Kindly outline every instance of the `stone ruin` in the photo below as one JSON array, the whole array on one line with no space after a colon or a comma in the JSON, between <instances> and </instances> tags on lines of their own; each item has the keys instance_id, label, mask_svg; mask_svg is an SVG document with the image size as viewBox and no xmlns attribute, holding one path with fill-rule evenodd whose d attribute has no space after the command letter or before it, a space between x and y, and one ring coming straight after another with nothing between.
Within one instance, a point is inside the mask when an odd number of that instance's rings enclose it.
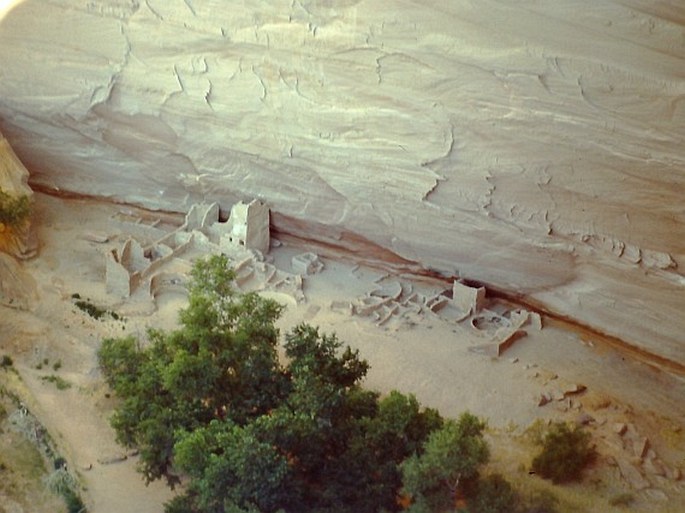
<instances>
[{"instance_id":1,"label":"stone ruin","mask_svg":"<svg viewBox=\"0 0 685 513\"><path fill-rule=\"evenodd\" d=\"M316 274L323 270L324 264L315 253L307 252L292 257L291 262L291 266L294 271L299 274L305 276Z\"/></svg>"},{"instance_id":2,"label":"stone ruin","mask_svg":"<svg viewBox=\"0 0 685 513\"><path fill-rule=\"evenodd\" d=\"M227 221L222 222L218 203L192 205L181 227L166 232L158 227L158 220L147 227L149 244L144 244L132 237L126 240L120 250L114 249L106 254L106 292L123 299L155 300L160 294L169 292L186 293L185 284L194 259L210 254L226 254L231 261L236 275L236 287L243 291L267 290L285 293L299 302L304 301L303 278L320 272L324 265L316 254L307 252L293 256L291 260L292 273L279 270L265 258L270 246L269 209L262 201L235 204ZM378 287L353 302L337 302L331 305L334 309L344 308L352 315L372 318L377 326L384 326L395 318L430 315L459 324L483 337L483 344L474 345L469 350L498 357L519 338L526 335L524 326L529 325L535 329L541 329L541 320L538 314L506 307L493 308L484 287L474 287L456 279L448 289L416 290L413 284L394 280L387 275L377 280Z\"/></svg>"},{"instance_id":3,"label":"stone ruin","mask_svg":"<svg viewBox=\"0 0 685 513\"><path fill-rule=\"evenodd\" d=\"M114 249L106 253L106 289L108 293L123 299L136 297L142 300L154 299L163 292L185 292L186 277L191 269L193 260L207 254L226 254L235 264L236 284L240 290L274 290L290 295L297 301L304 300L301 277L277 269L265 260L264 255L268 252L270 244L270 215L268 206L258 199L246 204L242 202L233 205L229 219L225 223L220 220L220 208L218 203L193 205L187 214L184 223L176 229L168 232L158 229L156 222L147 227L147 231L154 239L152 243L145 245L132 236L126 240L120 250Z\"/></svg>"},{"instance_id":4,"label":"stone ruin","mask_svg":"<svg viewBox=\"0 0 685 513\"><path fill-rule=\"evenodd\" d=\"M193 205L186 216L186 221L181 228L189 232L197 230L208 236L213 243L218 244L220 248L229 250L236 246L258 251L263 255L268 253L270 245L270 212L268 206L260 200L254 200L249 203L239 202L232 206L229 218L225 223L220 222L220 208L218 203Z\"/></svg>"},{"instance_id":5,"label":"stone ruin","mask_svg":"<svg viewBox=\"0 0 685 513\"><path fill-rule=\"evenodd\" d=\"M540 314L519 308L502 312L485 309L470 317L470 325L477 333L487 340L484 344L480 344L471 348L472 351L492 356L500 356L518 340L527 335L526 325L535 330L542 330L542 322Z\"/></svg>"},{"instance_id":6,"label":"stone ruin","mask_svg":"<svg viewBox=\"0 0 685 513\"><path fill-rule=\"evenodd\" d=\"M484 339L483 344L478 344L470 348L471 351L498 357L517 340L527 334L525 326L538 330L542 328L542 322L539 314L521 309L513 309L487 300L485 287L472 287L459 280L455 280L450 289L435 290L427 293L414 290L413 284L392 280L388 281L384 277L377 281L381 286L351 303L337 302L331 306L335 309L346 309L352 314L373 319L378 327L388 323L394 318L408 318L412 316L435 315L446 321L454 322L473 332Z\"/></svg>"},{"instance_id":7,"label":"stone ruin","mask_svg":"<svg viewBox=\"0 0 685 513\"><path fill-rule=\"evenodd\" d=\"M262 202L258 200L254 200L248 204L241 202L237 203L232 207L230 216L228 221L227 234L222 237L223 245L227 244L235 244L259 251L263 254L268 253L270 245L270 217L269 208Z\"/></svg>"}]
</instances>

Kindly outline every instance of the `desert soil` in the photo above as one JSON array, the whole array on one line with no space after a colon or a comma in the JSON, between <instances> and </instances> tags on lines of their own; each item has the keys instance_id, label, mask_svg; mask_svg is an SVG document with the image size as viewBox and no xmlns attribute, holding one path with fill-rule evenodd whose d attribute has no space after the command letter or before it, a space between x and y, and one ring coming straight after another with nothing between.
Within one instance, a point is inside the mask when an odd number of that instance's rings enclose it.
<instances>
[{"instance_id":1,"label":"desert soil","mask_svg":"<svg viewBox=\"0 0 685 513\"><path fill-rule=\"evenodd\" d=\"M324 270L303 280L304 302L279 292L266 292L288 306L279 324L283 332L302 321L317 325L359 350L371 366L365 385L383 392L395 389L415 394L422 404L438 408L443 415L455 417L466 409L487 419L493 433L519 434L536 419L584 420L593 431L602 463L618 484L612 490L626 490L636 496L637 506L651 504L645 511L677 511L685 502L685 490L678 469L685 466L685 380L543 316L542 330L526 325L527 334L497 358L473 350L489 341L468 324L425 311L394 316L380 326L371 318L353 315L346 306L387 282L409 283L426 296L450 284L407 276L388 276L383 270L361 267L343 259L323 258ZM131 220L155 218L155 214L123 206L82 199L63 199L37 194L34 224L40 244L40 256L24 264L33 298L29 312L0 307L0 352L11 355L28 392L23 400L48 429L84 485L84 498L93 513L158 513L173 493L158 481L147 486L136 472L136 456L116 444L108 419L114 403L103 383L95 356L102 338L130 334L143 336L148 327L172 328L185 297L172 293L159 296L155 302L122 301L109 296L105 289L104 252L120 247L138 225ZM75 307L72 295L77 293L93 303L124 315L126 320L95 320ZM271 252L274 266L291 273L291 257L309 249L284 243ZM56 375L71 386L62 390L42 378ZM501 312L516 306L499 302L489 306ZM621 423L627 425L626 433L619 434ZM175 219L160 216L163 224Z\"/></svg>"}]
</instances>

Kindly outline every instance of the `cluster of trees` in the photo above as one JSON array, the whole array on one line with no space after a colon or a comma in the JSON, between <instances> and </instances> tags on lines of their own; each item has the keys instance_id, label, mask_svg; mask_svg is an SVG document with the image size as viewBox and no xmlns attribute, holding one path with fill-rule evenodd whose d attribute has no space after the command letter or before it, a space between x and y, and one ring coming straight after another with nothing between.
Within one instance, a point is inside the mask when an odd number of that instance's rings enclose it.
<instances>
[{"instance_id":1,"label":"cluster of trees","mask_svg":"<svg viewBox=\"0 0 685 513\"><path fill-rule=\"evenodd\" d=\"M184 476L184 492L166 505L166 513L315 512L355 513L393 511L406 508L417 513L450 509L465 494L471 494L477 508L479 490L501 495L503 484L495 479L478 483L478 469L490 456L483 436L484 422L466 412L457 421L443 419L435 409L421 408L414 396L393 392L384 397L359 386L368 369L368 363L334 337L302 323L285 336L285 364L279 360L276 321L282 310L277 303L254 294L237 295L232 288L234 276L225 257L216 256L195 265L189 292L189 306L180 313L180 328L172 332L150 331L145 346L133 337L104 340L97 357L106 380L121 400L111 421L120 443L140 449L140 470L147 481L165 478L172 487ZM485 501L482 511L493 511L491 502Z\"/></svg>"}]
</instances>

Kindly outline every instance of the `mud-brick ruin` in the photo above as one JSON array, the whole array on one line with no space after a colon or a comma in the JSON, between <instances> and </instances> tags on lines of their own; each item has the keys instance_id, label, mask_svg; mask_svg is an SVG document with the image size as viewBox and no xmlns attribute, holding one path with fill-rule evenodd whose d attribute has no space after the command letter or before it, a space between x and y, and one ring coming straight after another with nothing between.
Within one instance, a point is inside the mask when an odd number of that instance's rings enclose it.
<instances>
[{"instance_id":1,"label":"mud-brick ruin","mask_svg":"<svg viewBox=\"0 0 685 513\"><path fill-rule=\"evenodd\" d=\"M234 264L237 276L236 283L241 290L276 290L290 295L297 300L303 300L301 277L278 270L265 260L270 245L269 208L263 201L254 200L249 203L240 202L233 205L227 221L220 221L221 211L218 203L194 205L187 214L181 227L168 232L158 227L155 221L145 227L146 242L130 236L119 250L114 249L105 253L106 267L106 289L108 293L125 300L152 301L164 291L184 292L188 275L194 259L210 254L226 254ZM140 222L134 223L140 229Z\"/></svg>"}]
</instances>

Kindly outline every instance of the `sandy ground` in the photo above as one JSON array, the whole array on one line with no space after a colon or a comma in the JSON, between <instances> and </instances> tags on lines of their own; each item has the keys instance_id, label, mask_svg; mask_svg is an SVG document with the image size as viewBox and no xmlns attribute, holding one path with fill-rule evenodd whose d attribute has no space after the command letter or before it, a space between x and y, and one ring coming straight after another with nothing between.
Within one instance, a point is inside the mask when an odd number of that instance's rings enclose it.
<instances>
[{"instance_id":1,"label":"sandy ground","mask_svg":"<svg viewBox=\"0 0 685 513\"><path fill-rule=\"evenodd\" d=\"M338 334L339 338L359 350L372 366L365 384L384 393L392 389L414 393L423 404L436 407L446 416L456 416L466 409L488 419L490 427L518 432L540 417L573 419L585 413L593 415L597 439L606 440L607 451L618 461L632 445L611 443L611 426L624 421L640 436L648 437L650 447L670 472L684 464L685 442L681 436L685 421L685 381L548 320L543 318L543 330L531 329L498 359L471 350L487 341L470 326L430 313L395 316L380 327L370 318L353 315L343 306L392 280L410 283L409 277L388 276L381 270L359 267L343 260L324 259L324 271L304 279L305 301L298 302L281 292L268 293L288 306L279 324L283 331L303 320ZM160 482L146 486L135 470L136 458L117 445L107 420L113 404L100 378L95 355L102 337L144 333L148 326L172 328L184 297L175 293L159 296L156 303L122 302L107 295L104 284L104 253L120 245L141 226L122 219L122 212L137 213L127 207L84 200L64 200L38 194L34 222L41 247L40 256L24 265L35 281L37 299L29 313L0 307L0 350L11 354L31 396L26 398L29 407L53 435L84 483L86 500L93 513L159 513L172 493ZM682 480L651 477L633 458L632 465L647 478L647 491L655 490L664 504L685 504ZM95 320L75 308L71 297L74 293L127 316L125 321ZM291 273L291 257L308 249L283 245L271 252L275 267ZM449 284L413 280L412 287L427 294ZM56 374L72 386L63 391L40 378ZM564 394L576 385L588 387L582 395ZM88 234L107 235L108 243L93 242ZM541 394L550 396L550 403L539 407Z\"/></svg>"}]
</instances>

